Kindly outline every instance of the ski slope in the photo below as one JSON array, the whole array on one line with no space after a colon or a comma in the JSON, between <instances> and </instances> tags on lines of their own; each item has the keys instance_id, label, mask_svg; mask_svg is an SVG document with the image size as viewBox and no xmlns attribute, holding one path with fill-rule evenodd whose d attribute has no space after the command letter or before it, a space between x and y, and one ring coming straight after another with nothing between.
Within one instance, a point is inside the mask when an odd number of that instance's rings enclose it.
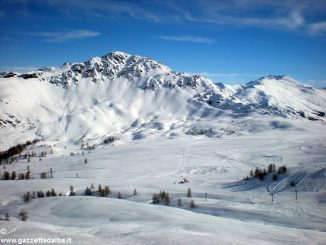
<instances>
[{"instance_id":1,"label":"ski slope","mask_svg":"<svg viewBox=\"0 0 326 245\"><path fill-rule=\"evenodd\" d=\"M45 68L25 74L3 73L0 79L0 147L2 151L14 145L38 138L40 142L28 146L17 159L0 165L1 176L6 171L20 174L30 170L32 179L22 180L0 180L0 239L10 239L47 237L71 238L74 244L326 244L326 135L325 124L326 92L298 82L287 76L267 76L242 85L231 86L220 83L216 84L204 77L177 72L159 62L143 57L120 52L115 52L99 57L95 57L85 62L67 63L59 68ZM251 170L267 168L268 164L286 165L288 171L273 182L271 173L262 181L255 178L244 179ZM25 203L22 196L28 191L51 190L53 187L59 196L37 198ZM152 204L152 196L164 190L169 193L170 205ZM111 193L106 197L100 197L96 192L98 185L110 187ZM24 209L30 217L24 222L19 219L19 212ZM53 169L53 178L41 179L41 173L48 173ZM92 186L93 196L85 196L85 189ZM29 161L23 154L36 153ZM77 196L69 196L71 184ZM10 222L2 219L7 212L10 216ZM187 197L187 189L191 188L192 197ZM115 140L104 145L108 137ZM195 202L195 208L190 207L191 200ZM46 151L46 157L40 155Z\"/></svg>"},{"instance_id":2,"label":"ski slope","mask_svg":"<svg viewBox=\"0 0 326 245\"><path fill-rule=\"evenodd\" d=\"M33 176L32 180L1 181L0 213L9 212L12 217L10 222L1 221L1 226L10 232L4 237L26 237L49 236L70 237L75 244L107 243L112 244L196 244L200 243L209 244L324 244L326 237L326 187L325 136L322 132L323 124L316 124L315 127L304 130L289 130L277 129L249 135L212 138L205 136L191 136L168 138L157 135L152 138L125 142L117 142L112 145L97 145L95 150L82 152L79 145L69 144L62 142L45 142L46 145L52 145L53 153L42 159L32 158L30 164L24 159L7 166L7 170L25 171L29 164ZM253 167L265 167L270 163L273 158L277 166L285 164L289 169L286 175L273 182L268 178L262 182L255 179L245 181L241 180ZM74 186L77 196L39 198L27 203L22 203L22 196L26 191L55 189L57 193L68 194L70 185ZM96 189L99 184L111 186L111 193L108 197L84 196L84 189L93 183ZM169 191L171 201L169 206L151 204L152 195L161 190ZM26 209L31 217L25 222L19 221L17 215L22 209ZM39 173L53 168L53 179L40 179ZM298 200L295 200L294 188L289 186L289 180L297 180ZM42 142L32 148L36 151L50 150ZM197 206L192 210L188 204L193 198ZM297 127L309 126L310 121L303 121ZM187 188L192 189L192 198L186 197ZM178 184L185 177L190 183ZM182 199L182 207L177 206L178 198ZM117 199L117 192L122 194L122 199ZM274 202L271 198L270 191L274 192ZM133 196L133 189L137 189L137 195ZM84 163L86 157L88 162Z\"/></svg>"}]
</instances>

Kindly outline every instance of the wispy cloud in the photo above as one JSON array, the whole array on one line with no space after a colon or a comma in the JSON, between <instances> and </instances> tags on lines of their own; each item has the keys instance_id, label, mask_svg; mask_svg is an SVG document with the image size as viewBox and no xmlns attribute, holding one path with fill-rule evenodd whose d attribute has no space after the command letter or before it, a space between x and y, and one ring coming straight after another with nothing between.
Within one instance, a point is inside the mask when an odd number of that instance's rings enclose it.
<instances>
[{"instance_id":1,"label":"wispy cloud","mask_svg":"<svg viewBox=\"0 0 326 245\"><path fill-rule=\"evenodd\" d=\"M326 21L324 21L322 22L314 23L309 25L308 29L311 34L314 35L319 35L326 34Z\"/></svg>"},{"instance_id":2,"label":"wispy cloud","mask_svg":"<svg viewBox=\"0 0 326 245\"><path fill-rule=\"evenodd\" d=\"M160 15L155 13L151 8L150 4L147 4L147 1L129 1L107 0L91 0L93 1L85 0L72 1L62 0L58 0L54 1L50 0L42 0L42 4L44 2L49 5L71 16L76 15L83 15L96 17L101 18L114 18L123 19L129 17L136 19L142 19L156 22L160 22Z\"/></svg>"},{"instance_id":3,"label":"wispy cloud","mask_svg":"<svg viewBox=\"0 0 326 245\"><path fill-rule=\"evenodd\" d=\"M88 30L84 30L80 29L82 30L75 30L56 32L36 32L29 34L35 36L42 38L46 41L51 42L64 42L76 39L80 39L87 38L95 37L101 34L102 33L94 31Z\"/></svg>"},{"instance_id":4,"label":"wispy cloud","mask_svg":"<svg viewBox=\"0 0 326 245\"><path fill-rule=\"evenodd\" d=\"M154 38L170 41L183 42L204 43L209 44L216 42L212 39L203 37L195 36L164 36L159 35L161 36L151 36Z\"/></svg>"},{"instance_id":5,"label":"wispy cloud","mask_svg":"<svg viewBox=\"0 0 326 245\"><path fill-rule=\"evenodd\" d=\"M206 0L164 0L166 1L155 0L151 1L141 0L136 1L132 0L80 0L76 1L72 0L28 0L21 0L19 1L5 1L5 5L18 5L14 8L10 8L10 13L5 7L1 10L0 15L12 15L11 11L26 13L33 12L33 5L37 4L42 6L47 5L51 10L63 13L66 18L91 17L123 20L129 18L151 22L162 22L166 23L185 22L205 25L205 28L227 27L231 26L239 28L250 27L254 27L264 29L275 29L285 31L302 31L309 34L316 35L320 33L325 33L324 28L326 5L326 1L320 1L302 0L298 1L292 0L284 0L280 1L270 0L230 0L226 1ZM14 4L21 1L21 4Z\"/></svg>"},{"instance_id":6,"label":"wispy cloud","mask_svg":"<svg viewBox=\"0 0 326 245\"><path fill-rule=\"evenodd\" d=\"M316 1L312 5L310 0L303 0L299 1L287 0L280 1L270 0L232 0L215 2L217 0L193 0L191 1L169 1L166 5L179 14L178 19L185 21L207 25L211 27L217 26L220 27L233 26L238 28L253 27L264 29L275 29L285 31L303 31L309 34L318 34L324 32L325 28L323 22L325 19L326 1ZM311 15L318 19L316 24L312 22Z\"/></svg>"}]
</instances>

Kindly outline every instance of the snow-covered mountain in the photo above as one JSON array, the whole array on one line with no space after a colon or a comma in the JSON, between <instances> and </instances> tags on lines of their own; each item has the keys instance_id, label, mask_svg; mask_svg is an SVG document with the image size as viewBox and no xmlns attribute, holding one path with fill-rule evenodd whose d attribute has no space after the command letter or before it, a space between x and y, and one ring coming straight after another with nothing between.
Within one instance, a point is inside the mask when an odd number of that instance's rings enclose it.
<instances>
[{"instance_id":1,"label":"snow-covered mountain","mask_svg":"<svg viewBox=\"0 0 326 245\"><path fill-rule=\"evenodd\" d=\"M73 244L154 244L324 244L326 239L326 132L325 127L326 90L313 88L302 84L287 76L267 76L243 85L230 85L216 84L204 77L175 72L163 64L149 59L120 52L115 52L86 62L65 64L60 68L45 68L24 74L5 72L0 77L0 150L1 154L0 237L1 244L43 238L48 240L52 238L68 239ZM18 143L26 144L5 150ZM37 138L42 142L27 142ZM159 196L159 204L153 201Z\"/></svg>"},{"instance_id":2,"label":"snow-covered mountain","mask_svg":"<svg viewBox=\"0 0 326 245\"><path fill-rule=\"evenodd\" d=\"M249 116L253 113L257 115L268 115L286 118L295 118L325 121L326 91L301 84L286 76L267 76L240 86L231 86L220 84L215 84L210 80L201 76L172 71L169 67L150 59L121 52L115 52L99 57L95 57L85 62L77 63L66 63L60 68L45 68L25 74L20 74L13 72L2 73L0 80L0 129L2 134L0 145L5 146L18 142L23 139L43 138L50 140L58 140L77 141L85 137L89 139L96 138L103 138L110 135L129 135L136 140L157 131L170 135L175 133L176 129L194 134L194 128L189 126L190 122L207 121L212 121L216 124L224 118L235 118Z\"/></svg>"}]
</instances>

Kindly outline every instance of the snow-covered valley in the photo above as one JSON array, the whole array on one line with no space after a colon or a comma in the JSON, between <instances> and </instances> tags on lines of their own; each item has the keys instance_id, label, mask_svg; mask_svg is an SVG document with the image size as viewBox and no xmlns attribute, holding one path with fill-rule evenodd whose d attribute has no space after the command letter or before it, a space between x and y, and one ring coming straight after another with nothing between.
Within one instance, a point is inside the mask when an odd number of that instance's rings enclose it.
<instances>
[{"instance_id":1,"label":"snow-covered valley","mask_svg":"<svg viewBox=\"0 0 326 245\"><path fill-rule=\"evenodd\" d=\"M292 78L284 76L268 76L243 85L232 86L216 84L205 78L175 72L158 62L120 52L116 52L84 63L67 64L60 68L31 72L34 76L4 74L0 81L0 145L3 150L20 143L37 138L42 141L27 146L16 159L1 163L1 175L15 171L17 175L30 171L30 179L1 180L0 191L0 213L3 218L7 212L10 216L10 221L0 220L1 238L25 238L50 237L71 238L73 244L315 244L324 244L326 240L326 135L325 124L326 92L297 82ZM47 191L53 188L57 195L23 201L23 196L28 192ZM250 170L267 168L271 164L276 164L276 170L264 176L263 180L249 176ZM165 190L169 195L169 201L162 200L157 204L153 204L153 195ZM110 187L110 193L102 197L97 191L99 185ZM19 212L24 209L28 212L28 219L24 222L19 219ZM285 165L287 169L285 173L276 174L278 168ZM49 173L51 168L53 177L41 178L42 173ZM91 186L92 195L85 195L85 189ZM69 196L72 186L76 196ZM115 140L104 143L110 137ZM35 156L24 155L34 152Z\"/></svg>"}]
</instances>

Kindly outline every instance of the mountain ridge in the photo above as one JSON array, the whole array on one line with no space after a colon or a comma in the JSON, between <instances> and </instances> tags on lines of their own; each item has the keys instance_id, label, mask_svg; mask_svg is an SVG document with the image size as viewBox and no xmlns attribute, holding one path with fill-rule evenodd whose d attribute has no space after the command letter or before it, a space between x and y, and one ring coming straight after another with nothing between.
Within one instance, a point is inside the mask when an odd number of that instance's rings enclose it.
<instances>
[{"instance_id":1,"label":"mountain ridge","mask_svg":"<svg viewBox=\"0 0 326 245\"><path fill-rule=\"evenodd\" d=\"M258 115L281 118L318 120L325 121L326 91L301 84L289 76L266 76L235 88L222 84L215 84L209 79L199 75L193 75L175 71L159 62L147 58L118 51L98 57L94 57L84 62L66 63L61 68L43 68L37 71L21 74L12 72L3 74L0 80L0 129L6 137L16 139L14 135L17 130L27 138L35 136L51 140L76 140L82 137L89 137L93 138L111 135L129 134L132 139L143 138L156 132L160 132L166 135L175 135L176 128L183 133L192 132L197 121L211 121L214 127L222 120L229 118L249 117L253 113ZM228 131L236 132L240 128L236 127ZM204 132L213 132L208 129L198 130Z\"/></svg>"}]
</instances>

